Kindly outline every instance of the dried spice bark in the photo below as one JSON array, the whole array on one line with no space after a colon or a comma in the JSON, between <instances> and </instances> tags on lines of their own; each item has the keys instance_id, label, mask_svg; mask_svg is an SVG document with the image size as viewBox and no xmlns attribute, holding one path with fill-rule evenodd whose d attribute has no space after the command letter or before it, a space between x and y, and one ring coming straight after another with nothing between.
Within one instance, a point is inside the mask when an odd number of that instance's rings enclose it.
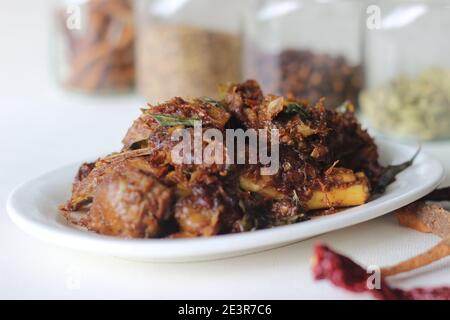
<instances>
[{"instance_id":1,"label":"dried spice bark","mask_svg":"<svg viewBox=\"0 0 450 320\"><path fill-rule=\"evenodd\" d=\"M390 267L383 268L381 273L385 276L390 276L409 271L425 266L446 257L450 255L450 212L446 210L438 203L430 203L422 201L418 201L402 208L395 212L398 221L400 225L411 228L420 232L432 233L444 239L435 246L424 253ZM433 193L439 194L438 190Z\"/></svg>"},{"instance_id":2,"label":"dried spice bark","mask_svg":"<svg viewBox=\"0 0 450 320\"><path fill-rule=\"evenodd\" d=\"M402 273L411 271L430 264L450 255L450 237L442 241L437 245L427 251L426 252L402 262L390 267L386 267L381 270L382 276L391 276Z\"/></svg>"},{"instance_id":3,"label":"dried spice bark","mask_svg":"<svg viewBox=\"0 0 450 320\"><path fill-rule=\"evenodd\" d=\"M396 216L399 222L399 224L416 230L421 232L432 233L442 238L446 238L450 237L450 212L446 210L439 203L428 203L420 201L411 204L396 211Z\"/></svg>"}]
</instances>

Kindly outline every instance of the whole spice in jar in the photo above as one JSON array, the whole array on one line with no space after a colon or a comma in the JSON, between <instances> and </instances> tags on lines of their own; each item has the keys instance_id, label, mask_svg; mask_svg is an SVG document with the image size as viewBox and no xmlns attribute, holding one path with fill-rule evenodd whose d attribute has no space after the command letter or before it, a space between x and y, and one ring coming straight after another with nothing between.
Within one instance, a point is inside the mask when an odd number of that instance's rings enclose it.
<instances>
[{"instance_id":1,"label":"whole spice in jar","mask_svg":"<svg viewBox=\"0 0 450 320\"><path fill-rule=\"evenodd\" d=\"M138 70L137 75L139 91L143 94L148 101L155 102L163 101L175 96L189 97L198 96L205 96L216 98L218 86L224 83L239 81L241 76L241 40L239 36L229 33L209 30L198 27L183 25L150 23L140 27L138 35L137 52L137 62Z\"/></svg>"},{"instance_id":2,"label":"whole spice in jar","mask_svg":"<svg viewBox=\"0 0 450 320\"><path fill-rule=\"evenodd\" d=\"M357 105L359 93L363 86L363 71L361 65L353 65L347 61L344 57L340 56L335 57L327 54L319 54L306 50L297 50L291 49L282 51L278 54L263 53L253 48L247 58L246 76L253 78L261 82L264 90L271 93L289 96L307 100L311 103L316 103L321 97L325 97L327 106L333 108L338 107L346 101L350 101L355 105Z\"/></svg>"},{"instance_id":3,"label":"whole spice in jar","mask_svg":"<svg viewBox=\"0 0 450 320\"><path fill-rule=\"evenodd\" d=\"M88 92L125 90L131 88L134 83L134 26L132 8L132 0L88 0L79 5L83 13L80 17L80 29L75 28L71 29L67 23L68 16L65 8L61 8L57 13L58 26L61 33L63 46L59 55L61 64L59 70L61 80L67 87Z\"/></svg>"},{"instance_id":4,"label":"whole spice in jar","mask_svg":"<svg viewBox=\"0 0 450 320\"><path fill-rule=\"evenodd\" d=\"M414 78L401 75L386 85L363 92L361 96L361 107L369 123L375 128L386 134L403 138L408 138L426 140L446 138L450 137L450 70L431 68L424 71Z\"/></svg>"}]
</instances>

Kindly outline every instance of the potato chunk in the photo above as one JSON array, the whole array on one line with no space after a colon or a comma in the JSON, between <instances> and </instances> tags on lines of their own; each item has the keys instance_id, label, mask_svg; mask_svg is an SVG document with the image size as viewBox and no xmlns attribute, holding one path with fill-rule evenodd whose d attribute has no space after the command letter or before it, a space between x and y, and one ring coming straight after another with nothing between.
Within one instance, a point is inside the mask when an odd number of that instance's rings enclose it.
<instances>
[{"instance_id":1,"label":"potato chunk","mask_svg":"<svg viewBox=\"0 0 450 320\"><path fill-rule=\"evenodd\" d=\"M331 175L327 177L323 190L313 190L312 197L307 201L306 206L308 210L334 208L354 206L360 205L366 203L370 195L368 181L364 173L357 173L355 174L350 170L336 168Z\"/></svg>"},{"instance_id":2,"label":"potato chunk","mask_svg":"<svg viewBox=\"0 0 450 320\"><path fill-rule=\"evenodd\" d=\"M369 197L369 186L368 181L364 173L355 173L350 170L342 168L334 168L317 182L321 185L320 189L311 191L312 196L303 205L306 210L325 209L360 205L366 202ZM268 176L262 176L257 178L249 176L242 176L240 179L240 187L245 190L257 193L269 199L278 200L291 198L292 194L284 194L272 185L272 177Z\"/></svg>"},{"instance_id":3,"label":"potato chunk","mask_svg":"<svg viewBox=\"0 0 450 320\"><path fill-rule=\"evenodd\" d=\"M240 187L244 190L258 193L267 198L272 199L277 199L279 200L285 198L286 196L274 187L270 185L271 181L271 176L262 176L258 178L255 178L247 176L240 176Z\"/></svg>"}]
</instances>

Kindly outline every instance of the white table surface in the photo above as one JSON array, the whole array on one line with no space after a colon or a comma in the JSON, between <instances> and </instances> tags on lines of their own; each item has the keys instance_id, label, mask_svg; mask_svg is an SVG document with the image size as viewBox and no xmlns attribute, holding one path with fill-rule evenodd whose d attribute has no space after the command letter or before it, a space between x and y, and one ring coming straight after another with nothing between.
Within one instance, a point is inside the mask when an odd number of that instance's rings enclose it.
<instances>
[{"instance_id":1,"label":"white table surface","mask_svg":"<svg viewBox=\"0 0 450 320\"><path fill-rule=\"evenodd\" d=\"M64 92L51 81L49 51L51 40L47 2L43 0L1 1L0 11L0 205L0 298L125 298L147 299L164 298L191 299L206 298L210 299L231 298L256 299L352 299L369 297L346 293L324 282L314 283L310 271L310 259L314 243L321 241L365 264L387 265L409 257L427 249L439 240L435 237L399 227L391 215L282 248L248 256L219 261L181 264L159 264L139 263L90 255L43 243L25 234L14 225L7 216L4 204L11 189L20 183L40 173L71 162L120 148L120 140L133 119L137 117L144 100L134 95L111 97L87 97ZM392 280L392 284L406 288L419 286L450 285L450 259L445 259L421 270ZM446 167L450 167L450 143L427 144L424 149L442 160Z\"/></svg>"}]
</instances>

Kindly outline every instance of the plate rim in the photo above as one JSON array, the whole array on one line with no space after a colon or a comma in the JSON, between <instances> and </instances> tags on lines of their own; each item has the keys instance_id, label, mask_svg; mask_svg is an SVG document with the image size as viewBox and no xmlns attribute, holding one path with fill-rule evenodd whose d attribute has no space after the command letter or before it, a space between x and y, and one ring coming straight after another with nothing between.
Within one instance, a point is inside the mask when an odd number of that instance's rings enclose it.
<instances>
[{"instance_id":1,"label":"plate rim","mask_svg":"<svg viewBox=\"0 0 450 320\"><path fill-rule=\"evenodd\" d=\"M417 158L427 161L434 169L436 177L420 187L416 187L385 203L380 203L375 207L366 208L366 212L361 215L360 208L365 205L349 208L336 214L320 218L321 224L317 224L318 219L289 225L243 233L220 235L207 238L177 239L130 239L96 234L67 226L63 228L53 226L42 221L36 221L28 214L21 212L19 202L23 192L32 187L38 181L72 167L79 166L80 162L69 164L43 173L17 186L8 197L6 205L7 212L11 220L21 229L29 235L60 246L82 251L125 258L161 262L214 260L219 256L232 257L253 252L258 252L297 242L374 219L415 201L430 192L440 184L445 176L445 171L441 162L422 151ZM376 143L385 147L400 147L413 152L413 147L381 139L377 139ZM339 227L333 226L337 222Z\"/></svg>"}]
</instances>

